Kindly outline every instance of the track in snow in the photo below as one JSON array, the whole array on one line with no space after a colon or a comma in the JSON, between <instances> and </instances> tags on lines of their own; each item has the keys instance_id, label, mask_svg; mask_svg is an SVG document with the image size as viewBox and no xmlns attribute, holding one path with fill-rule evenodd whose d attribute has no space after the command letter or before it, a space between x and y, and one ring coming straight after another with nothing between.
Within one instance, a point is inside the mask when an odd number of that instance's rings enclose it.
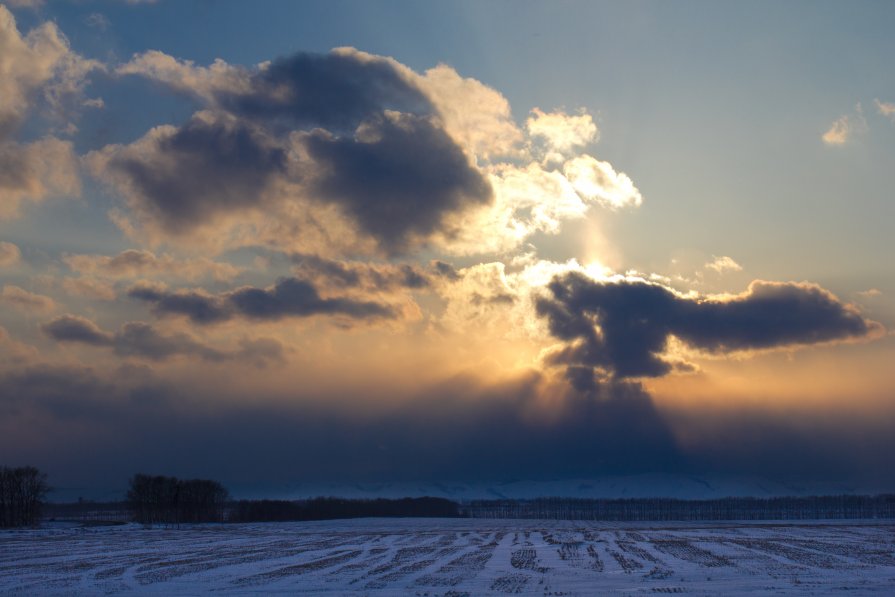
<instances>
[{"instance_id":1,"label":"track in snow","mask_svg":"<svg viewBox=\"0 0 895 597\"><path fill-rule=\"evenodd\" d=\"M227 595L318 593L373 595L560 595L688 593L697 595L782 593L872 595L891 595L895 584L895 527L892 523L742 524L608 524L565 521L413 519L366 519L307 523L199 525L178 529L144 529L136 525L96 528L63 528L0 532L0 593L36 595L130 594L196 594L211 591Z\"/></svg>"}]
</instances>

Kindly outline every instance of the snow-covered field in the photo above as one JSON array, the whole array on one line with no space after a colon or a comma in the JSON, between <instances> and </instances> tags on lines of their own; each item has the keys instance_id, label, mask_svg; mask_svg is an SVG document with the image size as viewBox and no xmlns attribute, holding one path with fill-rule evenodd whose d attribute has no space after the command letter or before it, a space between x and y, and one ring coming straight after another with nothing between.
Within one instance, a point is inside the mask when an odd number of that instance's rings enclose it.
<instances>
[{"instance_id":1,"label":"snow-covered field","mask_svg":"<svg viewBox=\"0 0 895 597\"><path fill-rule=\"evenodd\" d=\"M144 529L135 525L0 532L0 593L30 595L143 594L174 595L227 594L498 595L517 593L544 595L580 595L684 593L694 595L795 594L895 595L895 522L768 524L583 523L568 521L409 519L365 519L308 523L201 525L178 529Z\"/></svg>"}]
</instances>

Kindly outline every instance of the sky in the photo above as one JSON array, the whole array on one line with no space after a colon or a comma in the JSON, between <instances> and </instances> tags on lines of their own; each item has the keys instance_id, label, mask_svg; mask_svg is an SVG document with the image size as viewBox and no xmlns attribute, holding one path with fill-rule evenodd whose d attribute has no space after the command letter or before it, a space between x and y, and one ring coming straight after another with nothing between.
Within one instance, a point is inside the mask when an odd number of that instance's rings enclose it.
<instances>
[{"instance_id":1,"label":"sky","mask_svg":"<svg viewBox=\"0 0 895 597\"><path fill-rule=\"evenodd\" d=\"M835 491L895 491L895 376L895 281L890 230L895 219L895 78L891 73L895 6L886 2L351 2L112 0L0 0L0 464L39 466L55 487L115 488L137 472L220 479L224 484L549 481L625 475L725 475Z\"/></svg>"}]
</instances>

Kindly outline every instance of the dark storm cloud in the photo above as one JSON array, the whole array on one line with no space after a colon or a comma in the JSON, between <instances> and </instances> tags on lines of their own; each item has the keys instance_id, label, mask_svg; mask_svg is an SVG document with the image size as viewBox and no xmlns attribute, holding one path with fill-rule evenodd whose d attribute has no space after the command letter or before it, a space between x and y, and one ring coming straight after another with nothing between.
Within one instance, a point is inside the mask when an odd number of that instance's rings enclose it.
<instances>
[{"instance_id":1,"label":"dark storm cloud","mask_svg":"<svg viewBox=\"0 0 895 597\"><path fill-rule=\"evenodd\" d=\"M390 306L375 302L343 297L323 298L312 283L306 280L291 277L280 279L270 288L243 287L217 296L194 291L169 291L137 285L128 292L129 296L151 303L154 312L158 315L184 315L197 324L209 324L240 317L257 320L274 320L290 317L307 317L315 315L338 315L360 320L398 317L396 311Z\"/></svg>"},{"instance_id":2,"label":"dark storm cloud","mask_svg":"<svg viewBox=\"0 0 895 597\"><path fill-rule=\"evenodd\" d=\"M425 118L404 115L400 117L381 117L369 123L361 136L353 138L341 138L318 132L305 137L304 145L321 170L313 183L313 196L339 203L350 213L363 230L378 240L381 246L392 252L402 251L414 238L424 238L441 229L445 215L489 202L492 197L491 187L483 175L471 165L463 152L445 131Z\"/></svg>"},{"instance_id":3,"label":"dark storm cloud","mask_svg":"<svg viewBox=\"0 0 895 597\"><path fill-rule=\"evenodd\" d=\"M286 168L286 151L273 143L254 127L228 118L213 119L197 116L170 134L162 134L149 140L148 150L119 152L110 159L106 167L113 174L124 178L140 201L140 206L170 233L182 233L223 213L238 211L257 206L263 201L264 193L277 177L284 175Z\"/></svg>"},{"instance_id":4,"label":"dark storm cloud","mask_svg":"<svg viewBox=\"0 0 895 597\"><path fill-rule=\"evenodd\" d=\"M456 380L439 387L431 387L402 406L361 418L309 401L297 387L289 404L235 403L199 389L159 385L150 372L129 377L118 371L112 381L104 381L100 371L78 368L39 367L0 374L0 405L16 415L0 418L0 430L22 417L54 429L54 421L65 420L58 433L42 436L39 442L15 442L15 436L0 434L0 453L48 469L56 482L106 482L113 477L124 488L128 476L143 469L161 472L187 471L194 476L211 476L226 482L250 480L272 482L412 480L416 481L542 479L647 471L657 466L673 471L681 465L680 454L650 400L636 385L629 385L599 400L574 402L565 413L548 421L525 416L524 409L537 399L537 378L530 377L488 388L470 380ZM78 459L70 459L63 449L75 437L80 437ZM215 417L208 416L204 402L214 404Z\"/></svg>"},{"instance_id":5,"label":"dark storm cloud","mask_svg":"<svg viewBox=\"0 0 895 597\"><path fill-rule=\"evenodd\" d=\"M251 77L250 92L221 89L214 95L219 104L232 113L267 122L281 120L288 128L321 127L351 131L362 121L385 110L429 114L433 113L433 107L426 97L400 70L394 61L349 50L338 50L325 54L317 54L300 52L277 60Z\"/></svg>"},{"instance_id":6,"label":"dark storm cloud","mask_svg":"<svg viewBox=\"0 0 895 597\"><path fill-rule=\"evenodd\" d=\"M719 418L694 411L685 428L710 432L691 434L686 448L675 443L667 422L638 385L621 381L602 384L596 400L571 398L548 417L526 416L525 412L538 398L538 380L533 378L487 387L468 380L456 380L406 398L405 405L362 417L317 405L297 388L288 404L221 400L220 391L160 383L151 372L132 369L114 371L108 380L96 369L39 365L0 372L0 451L9 461L31 463L49 472L51 484L100 487L124 491L129 476L139 471L218 479L226 484L259 482L292 486L321 480L344 483L395 481L487 481L499 489L500 481L582 479L643 473L753 475L790 484L822 482L828 487L874 490L895 488L890 455L895 449L891 412L878 414L876 423L830 419L824 412L795 421L759 413ZM208 404L214 405L214 416L208 416Z\"/></svg>"},{"instance_id":7,"label":"dark storm cloud","mask_svg":"<svg viewBox=\"0 0 895 597\"><path fill-rule=\"evenodd\" d=\"M662 286L640 282L596 282L576 272L555 277L548 287L553 297L537 300L537 312L548 320L551 333L568 344L550 357L554 363L602 370L607 374L620 378L640 376L660 376L669 372L673 366L661 358L669 336L675 336L694 348L714 353L719 353L817 343L866 336L880 328L879 324L864 319L851 307L842 303L830 293L814 285L794 283L753 282L746 293L726 300L698 300L680 297ZM569 373L581 383L582 371L570 368Z\"/></svg>"},{"instance_id":8,"label":"dark storm cloud","mask_svg":"<svg viewBox=\"0 0 895 597\"><path fill-rule=\"evenodd\" d=\"M109 347L122 356L133 356L160 362L178 355L195 357L208 361L242 360L257 366L263 366L266 362L282 360L282 346L272 339L242 340L240 351L223 351L210 347L183 333L166 334L158 331L150 324L142 322L126 322L116 334L103 331L93 322L84 318L68 314L59 317L41 326L42 331L48 336L60 342L80 343L95 346Z\"/></svg>"}]
</instances>

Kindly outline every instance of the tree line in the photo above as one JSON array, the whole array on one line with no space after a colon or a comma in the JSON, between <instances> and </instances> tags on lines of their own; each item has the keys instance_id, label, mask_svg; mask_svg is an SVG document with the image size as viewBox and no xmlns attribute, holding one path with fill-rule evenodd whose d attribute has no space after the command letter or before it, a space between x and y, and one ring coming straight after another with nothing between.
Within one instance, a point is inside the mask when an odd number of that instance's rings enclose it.
<instances>
[{"instance_id":1,"label":"tree line","mask_svg":"<svg viewBox=\"0 0 895 597\"><path fill-rule=\"evenodd\" d=\"M106 503L50 504L49 515L69 519L130 520L147 525L216 522L269 522L321 520L366 517L429 517L526 518L615 521L713 521L760 520L895 519L895 494L755 498L750 497L697 500L662 498L605 499L559 498L476 500L462 503L443 498L429 497L390 499L368 499L318 498L303 500L249 500L231 501L227 489L216 481L201 479L184 480L172 477L138 473L130 479L126 502ZM44 500L49 490L45 474L30 466L14 468L0 466L0 528L32 526L40 522Z\"/></svg>"},{"instance_id":2,"label":"tree line","mask_svg":"<svg viewBox=\"0 0 895 597\"><path fill-rule=\"evenodd\" d=\"M30 466L13 468L0 466L0 528L10 528L36 525L40 519L42 502L49 490L45 474Z\"/></svg>"},{"instance_id":3,"label":"tree line","mask_svg":"<svg viewBox=\"0 0 895 597\"><path fill-rule=\"evenodd\" d=\"M158 524L169 524L178 525L182 523L222 522L225 518L226 506L229 499L229 492L217 481L200 479L184 480L173 477L136 474L131 478L127 495L127 503L134 521L147 525Z\"/></svg>"},{"instance_id":4,"label":"tree line","mask_svg":"<svg viewBox=\"0 0 895 597\"><path fill-rule=\"evenodd\" d=\"M282 500L241 500L236 502L230 514L230 520L234 522L272 522L325 520L370 517L460 517L459 504L448 499L432 497L389 499L347 499L328 497L320 497L315 499L290 501Z\"/></svg>"},{"instance_id":5,"label":"tree line","mask_svg":"<svg viewBox=\"0 0 895 597\"><path fill-rule=\"evenodd\" d=\"M748 497L695 500L664 498L601 499L543 498L524 500L480 500L467 503L460 508L461 516L475 518L529 518L575 520L627 521L722 521L745 520L813 520L846 519L895 519L895 494L873 496L857 495L757 498Z\"/></svg>"}]
</instances>

